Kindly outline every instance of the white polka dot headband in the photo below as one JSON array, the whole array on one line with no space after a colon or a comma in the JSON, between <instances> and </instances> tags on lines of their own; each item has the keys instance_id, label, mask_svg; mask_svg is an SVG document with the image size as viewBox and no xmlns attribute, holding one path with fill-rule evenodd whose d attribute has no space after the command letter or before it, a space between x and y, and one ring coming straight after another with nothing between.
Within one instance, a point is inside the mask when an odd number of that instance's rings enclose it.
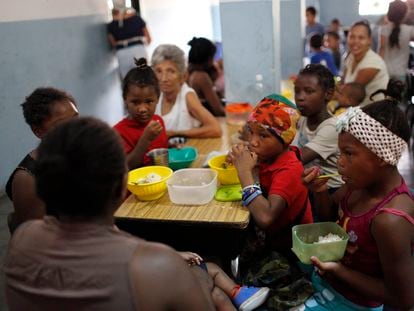
<instances>
[{"instance_id":1,"label":"white polka dot headband","mask_svg":"<svg viewBox=\"0 0 414 311\"><path fill-rule=\"evenodd\" d=\"M388 129L379 122L362 111L360 107L351 107L337 119L336 130L339 132L345 131L351 134L381 159L390 164L396 166L404 150L407 146L407 143L401 138Z\"/></svg>"}]
</instances>

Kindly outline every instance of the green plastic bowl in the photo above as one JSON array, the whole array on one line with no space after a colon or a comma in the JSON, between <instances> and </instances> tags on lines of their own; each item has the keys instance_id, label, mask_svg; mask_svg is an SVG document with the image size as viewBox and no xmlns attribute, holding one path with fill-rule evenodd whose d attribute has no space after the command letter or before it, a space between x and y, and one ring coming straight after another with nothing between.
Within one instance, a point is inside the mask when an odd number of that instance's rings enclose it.
<instances>
[{"instance_id":1,"label":"green plastic bowl","mask_svg":"<svg viewBox=\"0 0 414 311\"><path fill-rule=\"evenodd\" d=\"M188 147L180 148L181 149L174 148L170 148L169 151L169 167L174 170L176 170L184 168L188 168L197 157L198 156L197 149L193 147L187 146Z\"/></svg>"},{"instance_id":2,"label":"green plastic bowl","mask_svg":"<svg viewBox=\"0 0 414 311\"><path fill-rule=\"evenodd\" d=\"M347 233L340 226L333 222L323 222L319 223L297 225L292 228L292 250L303 264L311 264L310 257L315 256L323 262L333 261L337 261L343 258L349 238ZM317 243L319 236L325 236L330 233L335 234L341 237L342 241L338 241L323 243Z\"/></svg>"}]
</instances>

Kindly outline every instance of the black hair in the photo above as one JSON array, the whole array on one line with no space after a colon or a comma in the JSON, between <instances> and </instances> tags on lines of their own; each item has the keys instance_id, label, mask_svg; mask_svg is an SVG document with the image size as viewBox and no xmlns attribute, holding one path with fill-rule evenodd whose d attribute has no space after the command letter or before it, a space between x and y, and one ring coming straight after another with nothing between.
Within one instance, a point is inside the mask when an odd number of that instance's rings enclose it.
<instances>
[{"instance_id":1,"label":"black hair","mask_svg":"<svg viewBox=\"0 0 414 311\"><path fill-rule=\"evenodd\" d=\"M403 112L398 106L399 102L394 99L386 99L384 100L378 101L370 104L362 108L364 112L379 122L393 133L401 138L408 143L410 139L410 129L408 123L407 117Z\"/></svg>"},{"instance_id":2,"label":"black hair","mask_svg":"<svg viewBox=\"0 0 414 311\"><path fill-rule=\"evenodd\" d=\"M100 120L89 117L82 117L63 122L47 133L40 144L35 169L36 187L38 196L45 202L48 210L55 215L62 215L74 217L91 218L103 215L109 203L119 201L123 192L123 180L126 168L124 151L118 134L108 125Z\"/></svg>"},{"instance_id":3,"label":"black hair","mask_svg":"<svg viewBox=\"0 0 414 311\"><path fill-rule=\"evenodd\" d=\"M315 34L313 34L310 39L310 46L315 49L318 49L322 47L323 41L323 36L317 33Z\"/></svg>"},{"instance_id":4,"label":"black hair","mask_svg":"<svg viewBox=\"0 0 414 311\"><path fill-rule=\"evenodd\" d=\"M385 96L400 102L403 100L405 89L405 83L400 80L396 78L391 78L388 83L386 89L380 89L376 91L370 95L370 100L374 100L372 99L378 94L384 94Z\"/></svg>"},{"instance_id":5,"label":"black hair","mask_svg":"<svg viewBox=\"0 0 414 311\"><path fill-rule=\"evenodd\" d=\"M125 99L129 89L130 85L141 87L153 87L159 97L160 93L160 90L157 78L152 68L148 66L145 58L138 59L134 58L134 60L136 67L130 70L125 77L122 83L122 94L124 99Z\"/></svg>"},{"instance_id":6,"label":"black hair","mask_svg":"<svg viewBox=\"0 0 414 311\"><path fill-rule=\"evenodd\" d=\"M193 37L188 43L191 47L189 53L189 57L188 59L190 64L204 64L206 63L213 58L216 52L216 47L213 42L205 38L199 38Z\"/></svg>"},{"instance_id":7,"label":"black hair","mask_svg":"<svg viewBox=\"0 0 414 311\"><path fill-rule=\"evenodd\" d=\"M23 113L26 123L31 127L41 127L44 121L51 116L51 107L57 103L64 102L64 101L71 102L76 105L75 99L69 94L62 90L50 87L36 88L30 95L26 97L24 102L21 105L23 109Z\"/></svg>"},{"instance_id":8,"label":"black hair","mask_svg":"<svg viewBox=\"0 0 414 311\"><path fill-rule=\"evenodd\" d=\"M332 90L335 88L335 82L334 77L330 70L324 66L320 64L309 64L299 72L299 75L309 75L316 76L318 79L319 83L325 91Z\"/></svg>"},{"instance_id":9,"label":"black hair","mask_svg":"<svg viewBox=\"0 0 414 311\"><path fill-rule=\"evenodd\" d=\"M352 23L351 29L352 29L358 26L361 26L366 28L368 35L369 38L371 38L372 32L370 24L368 20L360 20L362 21L358 21L353 24Z\"/></svg>"},{"instance_id":10,"label":"black hair","mask_svg":"<svg viewBox=\"0 0 414 311\"><path fill-rule=\"evenodd\" d=\"M306 8L306 12L310 13L315 16L316 16L317 12L318 11L314 8L316 7L310 6Z\"/></svg>"},{"instance_id":11,"label":"black hair","mask_svg":"<svg viewBox=\"0 0 414 311\"><path fill-rule=\"evenodd\" d=\"M336 40L340 40L340 37L338 33L334 31L328 31L326 34L326 35L334 37Z\"/></svg>"},{"instance_id":12,"label":"black hair","mask_svg":"<svg viewBox=\"0 0 414 311\"><path fill-rule=\"evenodd\" d=\"M391 48L395 46L399 48L400 48L399 40L400 26L400 25L402 21L406 15L408 8L407 4L405 2L399 1L394 1L389 3L389 7L387 15L388 19L394 24L394 26L389 36L389 45Z\"/></svg>"},{"instance_id":13,"label":"black hair","mask_svg":"<svg viewBox=\"0 0 414 311\"><path fill-rule=\"evenodd\" d=\"M355 101L355 103L359 105L365 98L366 94L366 91L364 85L361 84L356 82L349 82L351 83L347 83L343 86L349 87L350 89L349 93L348 93L350 98Z\"/></svg>"},{"instance_id":14,"label":"black hair","mask_svg":"<svg viewBox=\"0 0 414 311\"><path fill-rule=\"evenodd\" d=\"M332 23L340 25L340 22L338 18L335 18L331 20L331 24Z\"/></svg>"}]
</instances>

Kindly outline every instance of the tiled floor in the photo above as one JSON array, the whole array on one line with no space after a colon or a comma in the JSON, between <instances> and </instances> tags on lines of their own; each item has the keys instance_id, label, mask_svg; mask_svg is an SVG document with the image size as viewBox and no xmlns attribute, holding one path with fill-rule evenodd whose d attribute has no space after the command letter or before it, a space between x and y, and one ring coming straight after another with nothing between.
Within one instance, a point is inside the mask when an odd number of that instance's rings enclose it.
<instances>
[{"instance_id":1,"label":"tiled floor","mask_svg":"<svg viewBox=\"0 0 414 311\"><path fill-rule=\"evenodd\" d=\"M3 261L7 248L8 242L10 237L9 232L7 226L7 216L12 210L12 205L10 201L5 195L0 198L0 265L3 266ZM414 190L414 162L413 153L414 143L412 143L410 150L407 150L400 161L398 167L401 173L405 179L410 188ZM8 309L5 302L4 293L4 278L3 273L0 273L0 311L7 311Z\"/></svg>"}]
</instances>

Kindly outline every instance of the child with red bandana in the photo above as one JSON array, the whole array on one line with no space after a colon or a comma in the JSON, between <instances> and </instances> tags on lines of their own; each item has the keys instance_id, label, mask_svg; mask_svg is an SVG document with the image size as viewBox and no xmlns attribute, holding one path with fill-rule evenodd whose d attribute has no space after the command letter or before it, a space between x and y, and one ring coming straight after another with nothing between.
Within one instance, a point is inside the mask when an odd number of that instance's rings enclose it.
<instances>
[{"instance_id":1,"label":"child with red bandana","mask_svg":"<svg viewBox=\"0 0 414 311\"><path fill-rule=\"evenodd\" d=\"M137 67L129 71L123 81L123 96L128 116L116 124L114 128L121 136L127 157L127 163L130 170L140 166L151 165L151 159L146 155L148 151L158 148L168 148L168 142L164 122L160 116L154 114L160 93L158 81L151 67L147 66L146 60L143 58L136 60Z\"/></svg>"},{"instance_id":2,"label":"child with red bandana","mask_svg":"<svg viewBox=\"0 0 414 311\"><path fill-rule=\"evenodd\" d=\"M254 220L254 224L264 232L266 237L266 244L272 249L285 254L290 252L291 244L291 229L294 224L312 223L312 214L306 187L302 185L301 178L303 171L303 166L294 149L290 145L296 133L296 126L299 116L295 105L283 96L273 94L266 97L259 102L249 117L245 128L248 132L246 136L247 142L235 145L229 155L230 159L236 167L243 190L243 203L249 210ZM255 170L258 165L258 179L255 178Z\"/></svg>"}]
</instances>

